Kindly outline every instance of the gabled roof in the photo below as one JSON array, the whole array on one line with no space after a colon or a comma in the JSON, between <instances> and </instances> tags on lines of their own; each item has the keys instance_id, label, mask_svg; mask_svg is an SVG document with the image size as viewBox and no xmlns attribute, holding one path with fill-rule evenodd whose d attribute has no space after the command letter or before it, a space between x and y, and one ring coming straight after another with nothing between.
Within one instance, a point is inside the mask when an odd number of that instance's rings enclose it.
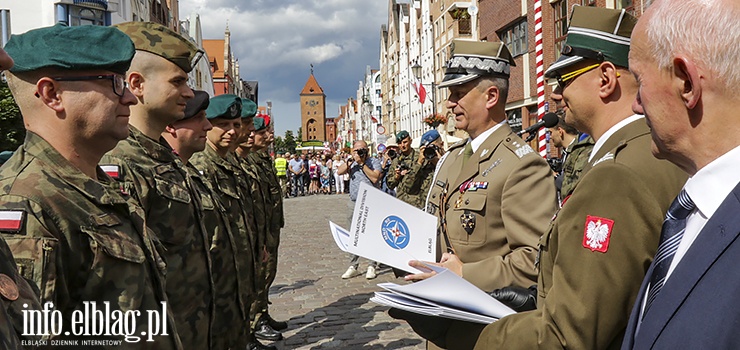
<instances>
[{"instance_id":1,"label":"gabled roof","mask_svg":"<svg viewBox=\"0 0 740 350\"><path fill-rule=\"evenodd\" d=\"M311 74L308 80L300 94L301 95L324 95L323 89L320 87L313 74Z\"/></svg>"},{"instance_id":2,"label":"gabled roof","mask_svg":"<svg viewBox=\"0 0 740 350\"><path fill-rule=\"evenodd\" d=\"M221 67L224 61L224 51L225 39L203 39L203 47L207 54L214 68L213 78L224 78L224 71L225 67Z\"/></svg>"}]
</instances>

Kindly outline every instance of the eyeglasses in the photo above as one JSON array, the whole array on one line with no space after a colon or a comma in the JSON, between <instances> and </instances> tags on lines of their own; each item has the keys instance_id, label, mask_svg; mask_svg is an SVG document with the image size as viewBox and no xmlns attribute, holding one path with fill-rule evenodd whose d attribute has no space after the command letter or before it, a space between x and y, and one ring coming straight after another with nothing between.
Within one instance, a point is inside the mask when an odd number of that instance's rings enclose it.
<instances>
[{"instance_id":1,"label":"eyeglasses","mask_svg":"<svg viewBox=\"0 0 740 350\"><path fill-rule=\"evenodd\" d=\"M563 89L573 81L576 77L596 68L600 66L602 63L597 63L565 74L556 76L557 83L561 90Z\"/></svg>"},{"instance_id":2,"label":"eyeglasses","mask_svg":"<svg viewBox=\"0 0 740 350\"><path fill-rule=\"evenodd\" d=\"M58 81L78 81L101 80L106 79L111 80L112 84L113 91L118 97L123 97L125 89L128 85L123 76L115 74L108 74L106 75L100 75L80 76L58 77L52 77L53 80Z\"/></svg>"}]
</instances>

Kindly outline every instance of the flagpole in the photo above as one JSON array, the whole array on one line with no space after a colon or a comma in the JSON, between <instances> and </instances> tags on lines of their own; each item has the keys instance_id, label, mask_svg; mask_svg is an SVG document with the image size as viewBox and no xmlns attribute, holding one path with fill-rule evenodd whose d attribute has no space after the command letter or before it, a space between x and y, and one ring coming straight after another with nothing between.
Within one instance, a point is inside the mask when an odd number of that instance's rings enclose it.
<instances>
[{"instance_id":1,"label":"flagpole","mask_svg":"<svg viewBox=\"0 0 740 350\"><path fill-rule=\"evenodd\" d=\"M536 56L536 81L537 85L538 121L542 119L545 113L545 91L543 61L543 50L542 27L542 15L541 0L535 0L534 6L535 28ZM541 128L538 133L538 139L539 153L543 158L547 158L547 151L546 128Z\"/></svg>"}]
</instances>

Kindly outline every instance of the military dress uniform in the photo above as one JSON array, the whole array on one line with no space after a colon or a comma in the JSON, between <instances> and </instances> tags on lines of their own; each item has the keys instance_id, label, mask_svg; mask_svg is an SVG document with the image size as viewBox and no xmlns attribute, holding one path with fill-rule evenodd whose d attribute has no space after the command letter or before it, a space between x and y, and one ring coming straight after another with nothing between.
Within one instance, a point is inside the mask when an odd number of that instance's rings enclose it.
<instances>
[{"instance_id":1,"label":"military dress uniform","mask_svg":"<svg viewBox=\"0 0 740 350\"><path fill-rule=\"evenodd\" d=\"M685 174L668 162L655 159L650 152L651 136L644 120L639 118L610 137L588 165L589 168L540 240L540 251L537 310L508 316L488 326L480 336L476 349L504 348L509 349L560 348L587 349L619 349L629 315L643 277L649 266L657 248L664 213L686 180Z\"/></svg>"},{"instance_id":2,"label":"military dress uniform","mask_svg":"<svg viewBox=\"0 0 740 350\"><path fill-rule=\"evenodd\" d=\"M145 225L144 213L110 177L99 168L97 181L85 176L42 138L29 131L23 144L0 171L0 206L4 211L20 212L22 222L16 229L2 229L5 239L14 253L19 272L40 287L42 302L52 302L55 310L61 311L64 322L63 332L71 331L73 311L85 309L84 302L95 302L99 309L108 301L111 310L137 311L146 316L148 310L162 311L161 302L168 302L165 290L166 265L155 247L156 238ZM167 310L168 336L155 337L155 342L126 343L129 349L182 349L172 314L174 306L168 303ZM147 317L138 317L134 333L148 332ZM65 339L86 339L81 337L59 335ZM102 337L98 339L120 339L120 337Z\"/></svg>"}]
</instances>

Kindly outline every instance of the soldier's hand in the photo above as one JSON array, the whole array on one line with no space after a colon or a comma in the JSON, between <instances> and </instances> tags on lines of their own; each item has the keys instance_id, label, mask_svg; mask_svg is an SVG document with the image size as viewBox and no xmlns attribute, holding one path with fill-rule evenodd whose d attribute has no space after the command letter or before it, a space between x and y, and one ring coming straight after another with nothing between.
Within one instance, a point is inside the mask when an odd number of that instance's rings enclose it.
<instances>
[{"instance_id":1,"label":"soldier's hand","mask_svg":"<svg viewBox=\"0 0 740 350\"><path fill-rule=\"evenodd\" d=\"M537 286L534 285L528 288L525 288L514 286L505 287L500 289L496 289L488 294L505 305L518 312L529 311L536 309L537 291Z\"/></svg>"},{"instance_id":2,"label":"soldier's hand","mask_svg":"<svg viewBox=\"0 0 740 350\"><path fill-rule=\"evenodd\" d=\"M405 320L417 334L442 348L446 348L446 334L453 320L439 317L422 315L395 308L391 308L389 311L389 315L395 319Z\"/></svg>"},{"instance_id":3,"label":"soldier's hand","mask_svg":"<svg viewBox=\"0 0 740 350\"><path fill-rule=\"evenodd\" d=\"M439 266L439 264L430 262L424 262L416 260L409 261L409 266L413 267L426 272L414 274L411 274L404 276L404 280L409 281L418 281L426 279L436 275L436 272L430 269L427 265L432 265Z\"/></svg>"}]
</instances>

